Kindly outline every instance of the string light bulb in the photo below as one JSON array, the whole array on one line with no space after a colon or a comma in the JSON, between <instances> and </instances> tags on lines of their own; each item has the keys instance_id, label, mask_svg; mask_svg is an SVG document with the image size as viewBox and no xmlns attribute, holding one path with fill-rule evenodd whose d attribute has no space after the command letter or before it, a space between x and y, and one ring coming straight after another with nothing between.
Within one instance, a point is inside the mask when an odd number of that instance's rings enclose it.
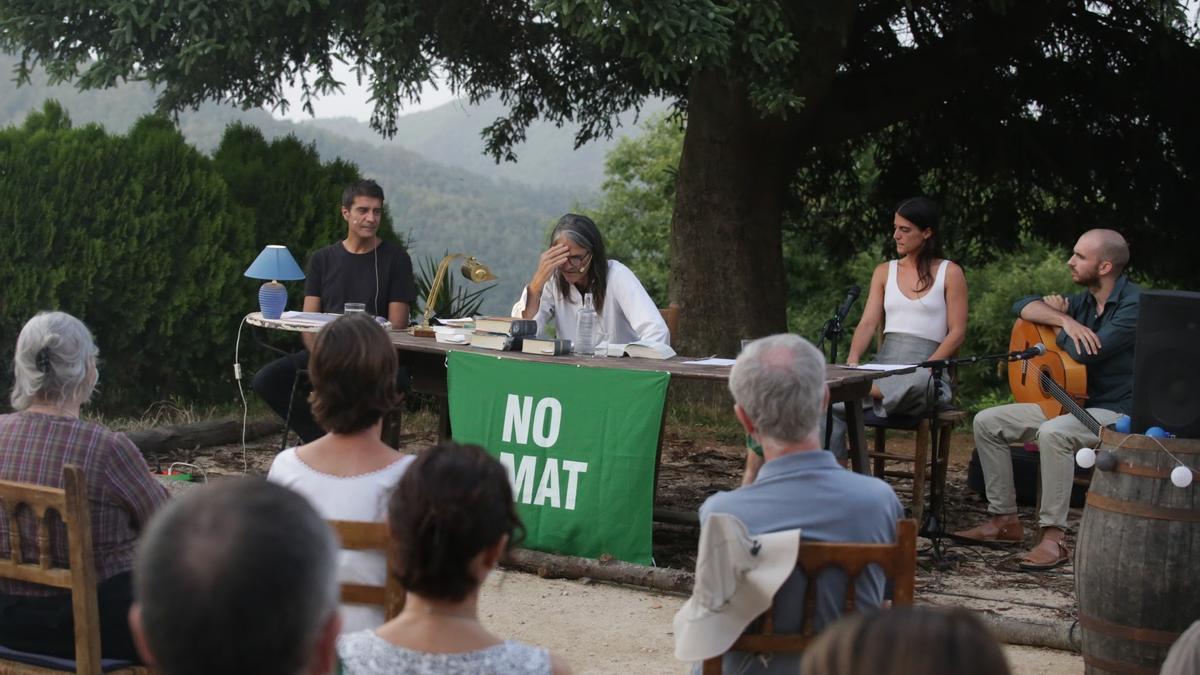
<instances>
[{"instance_id":1,"label":"string light bulb","mask_svg":"<svg viewBox=\"0 0 1200 675\"><path fill-rule=\"evenodd\" d=\"M1193 480L1193 472L1188 466L1178 465L1170 474L1171 481L1176 487L1185 488L1189 486Z\"/></svg>"},{"instance_id":2,"label":"string light bulb","mask_svg":"<svg viewBox=\"0 0 1200 675\"><path fill-rule=\"evenodd\" d=\"M1078 450L1075 457L1076 462L1080 467L1085 469L1090 468L1095 465L1096 457L1095 450L1089 447L1083 447Z\"/></svg>"}]
</instances>

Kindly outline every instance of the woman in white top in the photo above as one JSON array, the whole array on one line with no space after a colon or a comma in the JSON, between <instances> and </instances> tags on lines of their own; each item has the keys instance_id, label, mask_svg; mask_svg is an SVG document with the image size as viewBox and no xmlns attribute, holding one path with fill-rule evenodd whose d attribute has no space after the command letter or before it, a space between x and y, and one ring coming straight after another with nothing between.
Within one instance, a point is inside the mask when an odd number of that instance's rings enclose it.
<instances>
[{"instance_id":1,"label":"woman in white top","mask_svg":"<svg viewBox=\"0 0 1200 675\"><path fill-rule=\"evenodd\" d=\"M884 339L872 361L883 364L909 364L952 357L957 354L965 338L968 308L967 287L961 266L940 257L940 243L937 232L940 210L932 200L924 197L914 197L901 202L895 210L893 237L900 259L882 263L874 270L866 306L853 335L846 365L859 365L882 321L884 328ZM925 412L932 398L930 370L920 369L913 373L877 379L866 405L890 414L918 415ZM829 448L839 454L844 452L844 425L836 418ZM940 403L951 398L948 382L943 381L937 389Z\"/></svg>"},{"instance_id":2,"label":"woman in white top","mask_svg":"<svg viewBox=\"0 0 1200 675\"><path fill-rule=\"evenodd\" d=\"M325 520L385 521L388 496L414 457L400 454L380 440L383 416L401 403L396 387L397 355L383 328L366 315L346 315L325 326L317 336L308 367L313 389L310 399L314 419L328 434L310 443L281 452L273 462L267 479L292 489L305 496ZM387 575L385 554L374 551L340 551L338 569L338 582L383 585ZM342 633L376 627L384 623L383 609L370 605L342 604Z\"/></svg>"},{"instance_id":3,"label":"woman in white top","mask_svg":"<svg viewBox=\"0 0 1200 675\"><path fill-rule=\"evenodd\" d=\"M638 341L654 341L670 344L669 330L660 312L632 271L620 262L607 259L603 238L595 223L584 215L566 214L558 222L551 234L551 245L540 257L537 269L512 311L513 316L537 320L539 334L550 320L554 318L558 337L572 340L576 339L578 310L582 307L584 293L591 292L598 317L596 343L628 343Z\"/></svg>"},{"instance_id":4,"label":"woman in white top","mask_svg":"<svg viewBox=\"0 0 1200 675\"><path fill-rule=\"evenodd\" d=\"M420 453L389 501L388 525L397 551L396 576L408 593L402 613L379 628L340 636L336 645L343 672L352 675L379 675L402 673L429 675L563 675L570 672L567 665L544 648L498 637L481 624L477 608L480 588L510 544L519 540L524 531L515 508L511 486L504 467L480 447L448 441ZM510 607L510 612L524 611L519 607Z\"/></svg>"}]
</instances>

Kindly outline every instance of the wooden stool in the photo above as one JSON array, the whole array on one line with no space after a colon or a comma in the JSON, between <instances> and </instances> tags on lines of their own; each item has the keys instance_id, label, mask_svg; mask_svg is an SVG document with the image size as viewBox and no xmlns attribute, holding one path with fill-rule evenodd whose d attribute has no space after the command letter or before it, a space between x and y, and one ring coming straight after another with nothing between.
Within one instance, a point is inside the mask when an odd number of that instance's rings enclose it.
<instances>
[{"instance_id":1,"label":"wooden stool","mask_svg":"<svg viewBox=\"0 0 1200 675\"><path fill-rule=\"evenodd\" d=\"M865 416L865 425L874 428L874 450L868 454L874 461L873 475L881 478L892 477L912 479L912 487L896 489L911 494L911 510L913 519L921 524L926 509L925 488L929 484L929 506L936 511L942 505L953 429L958 424L967 416L965 410L949 409L937 413L938 435L938 447L930 458L931 436L930 419L926 416L891 415L886 418L879 418L867 409ZM913 454L888 452L886 448L886 433L888 429L915 431L916 437ZM886 469L886 462L912 463L912 471Z\"/></svg>"}]
</instances>

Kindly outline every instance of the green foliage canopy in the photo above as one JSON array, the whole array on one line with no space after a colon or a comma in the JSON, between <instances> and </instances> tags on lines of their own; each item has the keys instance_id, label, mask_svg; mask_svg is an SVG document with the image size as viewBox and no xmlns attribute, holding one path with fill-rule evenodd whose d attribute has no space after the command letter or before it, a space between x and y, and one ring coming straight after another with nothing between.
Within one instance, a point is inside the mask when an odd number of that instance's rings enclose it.
<instances>
[{"instance_id":1,"label":"green foliage canopy","mask_svg":"<svg viewBox=\"0 0 1200 675\"><path fill-rule=\"evenodd\" d=\"M210 99L250 105L284 105L282 83L297 80L309 97L337 90L331 64L341 57L371 81L375 104L372 126L390 135L400 107L438 72L450 88L475 102L495 93L509 109L483 129L491 155L510 158L532 119L578 123L577 144L610 133L616 116L653 96L675 101L689 115L673 219L673 299L683 300L690 316L713 316L729 295L728 320L742 330L765 331L783 328L786 292L780 228L791 210L800 229L844 259L869 241L897 199L928 191L960 215L958 241L982 249L1012 250L1027 229L1067 244L1085 227L1110 226L1126 232L1136 250L1164 254L1155 266L1176 278L1200 282L1200 270L1181 254L1200 200L1192 182L1200 169L1200 97L1179 96L1200 80L1196 22L1185 0L1070 0L965 2L952 0L671 0L651 3L603 0L449 1L211 0L63 0L49 12L40 0L11 0L0 6L0 45L22 49L22 67L39 62L55 77L87 87L108 87L126 77L158 84L163 110L180 110ZM727 324L699 324L690 331L696 351L724 351L736 341ZM857 180L865 157L879 178L867 187Z\"/></svg>"}]
</instances>

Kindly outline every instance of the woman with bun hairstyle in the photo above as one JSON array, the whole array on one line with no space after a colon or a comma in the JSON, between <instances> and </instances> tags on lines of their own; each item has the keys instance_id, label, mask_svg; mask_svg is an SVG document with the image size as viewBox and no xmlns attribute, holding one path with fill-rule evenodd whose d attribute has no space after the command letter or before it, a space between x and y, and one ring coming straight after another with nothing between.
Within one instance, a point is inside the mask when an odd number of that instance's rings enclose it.
<instances>
[{"instance_id":1,"label":"woman with bun hairstyle","mask_svg":"<svg viewBox=\"0 0 1200 675\"><path fill-rule=\"evenodd\" d=\"M338 641L338 652L346 674L357 675L400 673L488 675L569 673L567 666L546 649L497 637L481 624L478 614L478 599L481 586L507 548L521 538L524 531L516 512L511 487L503 466L479 447L447 441L422 452L404 474L388 502L388 525L398 549L398 569L392 571L408 592L402 613L376 630L345 634Z\"/></svg>"},{"instance_id":2,"label":"woman with bun hairstyle","mask_svg":"<svg viewBox=\"0 0 1200 675\"><path fill-rule=\"evenodd\" d=\"M20 331L13 357L14 381L10 399L15 412L0 416L0 479L63 488L63 468L68 464L82 469L90 513L102 657L138 661L127 619L132 600L131 571L137 538L154 511L167 500L167 490L153 478L140 450L126 436L81 418L81 407L90 400L98 381L97 348L86 324L64 312L43 312L30 319ZM76 655L71 595L68 591L4 578L0 583L0 644L12 649L71 659ZM39 530L31 513L27 509L16 516L24 561L38 560ZM66 530L52 521L49 531L49 548L54 565L65 567L69 560ZM0 517L0 557L12 557L10 521Z\"/></svg>"}]
</instances>

